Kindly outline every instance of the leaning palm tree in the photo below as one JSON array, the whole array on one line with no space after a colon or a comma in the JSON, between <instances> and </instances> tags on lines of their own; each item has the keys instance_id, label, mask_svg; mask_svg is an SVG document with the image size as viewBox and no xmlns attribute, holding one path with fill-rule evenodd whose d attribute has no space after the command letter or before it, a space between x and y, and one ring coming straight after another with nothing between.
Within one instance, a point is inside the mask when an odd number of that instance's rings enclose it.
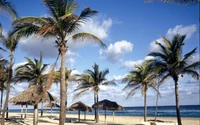
<instances>
[{"instance_id":1,"label":"leaning palm tree","mask_svg":"<svg viewBox=\"0 0 200 125\"><path fill-rule=\"evenodd\" d=\"M95 65L91 67L93 67L93 71L89 69L88 69L84 71L84 74L80 75L76 75L80 78L77 78L77 81L81 82L80 83L75 90L75 91L79 91L76 95L75 93L74 99L78 98L79 97L84 93L87 91L92 90L94 93L94 103L98 103L99 101L99 97L98 93L100 89L100 85L106 85L104 86L111 85L116 85L116 83L112 81L109 81L105 78L108 73L109 73L109 69L106 69L102 71L99 70L99 66L97 64L93 64ZM98 124L99 120L98 108L99 107L95 108L95 119Z\"/></svg>"},{"instance_id":2,"label":"leaning palm tree","mask_svg":"<svg viewBox=\"0 0 200 125\"><path fill-rule=\"evenodd\" d=\"M6 97L4 105L2 117L1 124L4 125L4 119L6 110L8 107L8 102L10 90L10 85L12 77L12 73L13 75L12 71L13 63L14 65L13 58L15 56L13 56L18 44L18 40L20 39L20 34L11 34L9 31L7 37L3 35L2 30L1 24L0 27L0 40L7 50L8 50L9 54L10 59L9 64L10 62L8 69L9 74L7 82L6 95Z\"/></svg>"},{"instance_id":3,"label":"leaning palm tree","mask_svg":"<svg viewBox=\"0 0 200 125\"><path fill-rule=\"evenodd\" d=\"M126 99L130 98L129 97L134 95L136 91L140 89L142 94L143 96L144 94L144 120L146 123L147 108L146 103L147 93L148 87L153 88L153 90L156 90L155 85L156 87L155 77L156 79L156 73L152 72L151 67L151 65L147 62L145 62L139 65L134 65L135 69L133 70L127 75L123 78L122 82L127 83L123 90L130 90Z\"/></svg>"},{"instance_id":4,"label":"leaning palm tree","mask_svg":"<svg viewBox=\"0 0 200 125\"><path fill-rule=\"evenodd\" d=\"M42 87L44 85L47 74L46 76L45 72L47 68L48 64L43 64L42 53L40 53L40 59L38 60L39 59L34 59L34 61L27 57L24 58L27 60L27 63L23 65L21 65L15 68L15 73L16 71L14 78L13 77L13 82L18 83L16 82L21 82L28 81L29 83L29 87L33 85L37 85ZM41 116L43 116L43 101L42 104Z\"/></svg>"},{"instance_id":5,"label":"leaning palm tree","mask_svg":"<svg viewBox=\"0 0 200 125\"><path fill-rule=\"evenodd\" d=\"M155 43L160 47L160 51L152 52L148 55L156 57L154 61L152 62L153 64L156 68L160 67L161 70L159 71L162 75L161 82L162 82L168 78L170 77L173 79L175 86L175 95L176 107L177 119L178 125L182 125L181 120L179 104L178 85L179 75L186 74L190 75L195 78L198 79L199 79L199 75L197 71L194 69L198 69L200 65L200 61L195 62L191 62L191 59L192 55L196 52L196 48L182 56L182 52L184 43L184 39L186 38L186 34L182 36L177 34L176 36L175 34L171 42L170 40L169 40L164 37L160 37L162 38L164 42L163 44L158 42Z\"/></svg>"},{"instance_id":6,"label":"leaning palm tree","mask_svg":"<svg viewBox=\"0 0 200 125\"><path fill-rule=\"evenodd\" d=\"M68 83L71 82L76 81L76 75L72 75L72 71L74 70L65 68L65 90L66 88L65 93L66 93L65 97L66 105L67 107L67 103L68 97L67 99L68 95L67 97L68 93ZM60 69L54 73L54 76L53 81L56 83L60 83L61 81L60 82L61 73L61 69Z\"/></svg>"},{"instance_id":7,"label":"leaning palm tree","mask_svg":"<svg viewBox=\"0 0 200 125\"><path fill-rule=\"evenodd\" d=\"M39 36L48 37L52 37L56 38L56 42L58 51L61 56L61 75L60 96L60 113L59 117L60 117L59 123L60 125L64 125L65 118L66 114L65 109L65 60L65 55L68 50L68 46L66 44L70 40L76 40L81 39L79 40L91 39L95 41L100 44L100 45L105 47L105 45L99 38L94 35L90 33L82 32L78 32L78 28L87 21L88 18L97 13L97 11L92 10L88 7L83 10L79 16L73 13L77 7L77 4L72 0L43 0L43 2L46 6L50 12L50 16L46 17L26 17L20 18L13 22L15 29L13 32L17 32L25 36L30 36L31 34L35 34L35 37Z\"/></svg>"}]
</instances>

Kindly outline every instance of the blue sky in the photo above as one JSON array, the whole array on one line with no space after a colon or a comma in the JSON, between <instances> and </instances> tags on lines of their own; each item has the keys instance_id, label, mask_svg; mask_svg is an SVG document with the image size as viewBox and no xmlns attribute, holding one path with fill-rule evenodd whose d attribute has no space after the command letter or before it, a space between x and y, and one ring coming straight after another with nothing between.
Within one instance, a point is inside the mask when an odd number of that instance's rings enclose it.
<instances>
[{"instance_id":1,"label":"blue sky","mask_svg":"<svg viewBox=\"0 0 200 125\"><path fill-rule=\"evenodd\" d=\"M187 35L183 52L184 53L188 52L197 46L199 50L199 19L198 5L184 6L176 4L169 4L160 2L146 3L142 0L128 0L124 1L120 0L76 0L79 6L76 12L78 14L86 7L92 7L90 8L100 12L79 29L81 30L92 33L102 39L108 47L108 49L104 49L95 44L82 42L75 44L71 41L68 43L69 47L69 51L66 55L66 65L68 68L75 69L74 73L81 73L86 69L91 69L94 62L98 64L102 70L109 67L110 72L107 78L111 80L115 80L119 84L118 87L101 87L99 98L101 100L106 98L115 101L124 106L143 106L143 98L141 95L140 91L128 100L126 100L127 92L122 90L125 84L122 84L120 80L132 69L134 65L140 63L145 60L148 53L158 49L154 43L155 40L162 42L160 35L171 39L174 34L178 33ZM21 39L15 54L15 67L26 62L25 61L24 57L27 56L31 58L38 58L40 51L43 51L44 63L52 64L55 60L57 51L54 47L54 38L44 39L40 37L37 38L25 38ZM182 105L199 104L199 82L186 75L179 80L180 104ZM20 17L27 16L49 16L48 12L41 0L19 0L12 0L13 3ZM159 105L175 105L174 90L173 80L169 79L160 88L161 97L159 101ZM0 15L0 21L4 28L4 34L10 29L11 21L7 16ZM27 88L27 83L21 83L14 85L15 89L11 91L11 97L17 94ZM89 105L92 105L93 101L93 93L89 92L82 96L79 100L85 102ZM148 92L147 105L155 105L156 93L150 90ZM69 88L69 105L78 100L72 101L73 91L77 84L75 83L70 83ZM59 86L53 85L50 91L52 93L59 98ZM192 61L199 60L199 51L198 51L191 60ZM0 55L4 55L4 58L8 58L8 54L0 52ZM59 61L57 67L61 66Z\"/></svg>"}]
</instances>

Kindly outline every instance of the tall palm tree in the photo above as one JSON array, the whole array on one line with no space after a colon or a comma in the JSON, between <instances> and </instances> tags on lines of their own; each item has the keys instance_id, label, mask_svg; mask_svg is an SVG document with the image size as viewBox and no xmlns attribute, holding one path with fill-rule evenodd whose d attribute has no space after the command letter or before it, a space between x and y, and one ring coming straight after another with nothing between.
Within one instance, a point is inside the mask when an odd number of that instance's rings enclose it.
<instances>
[{"instance_id":1,"label":"tall palm tree","mask_svg":"<svg viewBox=\"0 0 200 125\"><path fill-rule=\"evenodd\" d=\"M104 86L111 85L115 85L117 84L113 81L109 81L105 78L108 73L109 73L109 69L106 69L102 71L99 70L99 66L95 63L93 67L93 71L89 69L85 70L84 73L84 74L78 76L80 77L76 80L80 82L80 83L75 90L76 91L80 91L73 97L76 98L80 96L85 92L89 90L92 90L94 93L94 103L98 103L99 101L99 97L98 93L100 89L100 85L106 85ZM96 108L95 111L95 117L97 124L99 121L99 117L98 108Z\"/></svg>"},{"instance_id":2,"label":"tall palm tree","mask_svg":"<svg viewBox=\"0 0 200 125\"><path fill-rule=\"evenodd\" d=\"M11 2L9 2L6 0L0 0L0 12L8 12L10 17L14 19L18 18L17 17L17 13L14 8Z\"/></svg>"},{"instance_id":3,"label":"tall palm tree","mask_svg":"<svg viewBox=\"0 0 200 125\"><path fill-rule=\"evenodd\" d=\"M42 53L40 53L40 59L38 59L40 60L36 59L35 58L33 62L30 58L26 57L25 58L27 61L27 63L23 65L21 65L15 68L15 72L16 72L14 77L13 80L15 83L18 82L28 81L29 83L29 88L32 85L38 85L42 87L43 87L44 84L46 79L46 74L44 74L47 68L48 64L43 64ZM41 115L42 117L43 115L43 103L42 101Z\"/></svg>"},{"instance_id":4,"label":"tall palm tree","mask_svg":"<svg viewBox=\"0 0 200 125\"><path fill-rule=\"evenodd\" d=\"M164 37L160 37L163 39L164 43L162 44L158 42L155 43L160 47L160 51L154 52L152 52L148 55L156 57L154 61L153 60L153 65L156 67L160 67L161 70L159 71L164 77L161 78L161 82L162 82L168 78L170 77L173 79L175 86L175 95L176 107L177 119L178 125L182 125L181 120L179 104L178 85L179 75L186 74L190 75L195 78L198 79L199 79L199 75L197 71L194 69L198 69L200 65L200 61L195 62L191 62L191 56L196 52L196 48L182 56L182 52L184 43L184 39L186 38L186 34L182 36L177 34L172 38L172 41L169 40Z\"/></svg>"},{"instance_id":5,"label":"tall palm tree","mask_svg":"<svg viewBox=\"0 0 200 125\"><path fill-rule=\"evenodd\" d=\"M139 65L134 65L135 69L133 70L127 75L123 78L122 82L128 83L127 84L123 90L130 90L128 94L127 99L131 96L133 96L137 90L141 90L142 95L144 95L144 121L146 121L147 111L146 101L147 95L147 91L149 87L152 88L154 89L152 90L156 90L155 86L156 86L155 80L156 76L154 72L152 72L151 67L151 65L147 62L145 62Z\"/></svg>"},{"instance_id":6,"label":"tall palm tree","mask_svg":"<svg viewBox=\"0 0 200 125\"><path fill-rule=\"evenodd\" d=\"M0 113L1 115L3 100L3 92L6 88L5 83L7 81L8 77L8 70L6 66L7 62L8 64L7 60L4 59L0 57L0 89L1 93L0 108Z\"/></svg>"},{"instance_id":7,"label":"tall palm tree","mask_svg":"<svg viewBox=\"0 0 200 125\"><path fill-rule=\"evenodd\" d=\"M56 42L59 53L61 56L61 75L60 96L60 106L59 125L64 125L65 118L66 114L65 109L65 61L65 55L68 50L68 46L66 44L70 39L74 40L78 40L79 39L83 40L87 38L92 39L96 42L100 44L101 46L105 46L105 45L99 38L92 34L84 32L78 33L78 28L82 25L80 24L86 23L87 19L91 17L93 15L97 13L97 11L92 10L88 7L83 10L79 16L73 13L77 7L77 4L72 0L43 0L44 4L45 4L49 11L51 16L47 17L25 17L18 19L12 23L15 27L15 30L12 32L17 32L25 36L28 36L35 33L35 37L39 36L48 37L53 37L57 39L55 42Z\"/></svg>"},{"instance_id":8,"label":"tall palm tree","mask_svg":"<svg viewBox=\"0 0 200 125\"><path fill-rule=\"evenodd\" d=\"M65 90L66 88L65 93L66 91L65 100L66 102L65 103L67 107L67 103L68 97L67 99L68 95L67 97L68 93L68 83L71 82L76 81L76 75L72 75L72 71L74 70L70 69L65 68ZM61 79L61 69L60 69L54 73L54 76L53 81L57 83L60 83L61 82L60 77Z\"/></svg>"},{"instance_id":9,"label":"tall palm tree","mask_svg":"<svg viewBox=\"0 0 200 125\"><path fill-rule=\"evenodd\" d=\"M8 107L8 102L10 90L10 85L12 77L12 73L13 75L12 71L13 63L14 65L13 58L15 56L13 56L18 44L18 40L20 39L20 34L12 34L9 32L8 31L8 35L7 37L3 35L2 31L2 27L0 24L0 40L7 50L9 50L9 55L10 59L9 63L10 63L8 68L9 74L7 84L6 93L6 97L5 101L4 106L2 117L1 124L4 125L4 118L6 110Z\"/></svg>"}]
</instances>

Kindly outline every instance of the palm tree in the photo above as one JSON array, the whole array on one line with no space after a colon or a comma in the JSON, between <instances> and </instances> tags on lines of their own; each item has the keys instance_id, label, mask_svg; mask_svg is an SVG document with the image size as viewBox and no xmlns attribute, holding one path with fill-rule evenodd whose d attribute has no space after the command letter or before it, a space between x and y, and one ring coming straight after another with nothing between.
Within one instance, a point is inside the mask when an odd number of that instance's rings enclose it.
<instances>
[{"instance_id":1,"label":"palm tree","mask_svg":"<svg viewBox=\"0 0 200 125\"><path fill-rule=\"evenodd\" d=\"M39 59L34 59L34 61L27 57L24 58L28 61L23 65L21 65L15 68L15 75L13 79L13 80L16 84L16 82L21 82L28 81L29 83L29 88L32 85L37 85L41 86L45 84L44 83L46 75L44 74L47 68L48 64L43 64L42 53L40 55L40 59L38 60Z\"/></svg>"},{"instance_id":2,"label":"palm tree","mask_svg":"<svg viewBox=\"0 0 200 125\"><path fill-rule=\"evenodd\" d=\"M82 25L80 24L86 23L87 19L91 17L93 15L97 13L97 11L92 10L88 7L83 10L79 16L73 13L77 7L77 4L72 0L43 0L44 3L47 7L49 11L51 16L47 17L25 17L18 19L12 23L16 29L12 32L17 32L25 36L28 36L35 33L35 37L39 36L48 37L53 37L57 39L55 42L56 42L59 53L61 56L61 75L60 96L60 106L59 125L64 125L65 118L66 114L65 109L65 61L65 55L68 50L68 46L66 44L70 39L74 40L78 40L79 39L83 40L87 38L92 39L98 43L102 46L106 46L105 45L99 38L92 34L83 32L79 33L77 32L79 27Z\"/></svg>"},{"instance_id":3,"label":"palm tree","mask_svg":"<svg viewBox=\"0 0 200 125\"><path fill-rule=\"evenodd\" d=\"M28 81L29 83L29 88L32 85L38 85L42 87L44 84L46 78L46 74L44 74L47 68L48 64L43 64L42 55L42 53L40 53L40 59L38 59L40 60L36 59L35 58L33 62L30 58L26 57L25 58L27 61L27 63L23 65L21 65L15 68L15 72L16 72L14 77L13 80L16 84L16 82L21 82ZM43 116L43 101L42 103L41 116Z\"/></svg>"},{"instance_id":4,"label":"palm tree","mask_svg":"<svg viewBox=\"0 0 200 125\"><path fill-rule=\"evenodd\" d=\"M153 88L153 90L156 90L155 86L156 86L155 80L156 76L154 72L152 72L151 67L151 65L147 62L142 63L144 64L138 65L134 65L135 69L131 71L128 75L124 76L126 77L121 81L127 83L123 90L130 90L128 94L127 99L131 96L133 96L137 90L141 90L142 95L144 95L144 120L146 123L147 108L146 103L147 93L148 87Z\"/></svg>"},{"instance_id":5,"label":"palm tree","mask_svg":"<svg viewBox=\"0 0 200 125\"><path fill-rule=\"evenodd\" d=\"M65 100L66 102L65 103L67 107L67 103L68 97L67 99L68 91L68 83L71 82L76 81L76 75L72 75L72 71L74 70L71 69L67 70L69 69L65 68L65 93L66 91ZM59 82L60 84L61 80L60 82L61 73L61 69L60 69L54 73L54 76L53 81L57 83Z\"/></svg>"},{"instance_id":6,"label":"palm tree","mask_svg":"<svg viewBox=\"0 0 200 125\"><path fill-rule=\"evenodd\" d=\"M178 125L182 125L181 120L179 104L178 87L178 83L179 75L186 74L190 75L195 78L198 79L199 79L199 75L197 71L195 71L196 67L198 69L200 65L200 61L195 62L191 62L191 56L196 52L196 48L182 56L182 52L184 43L184 39L186 38L186 34L182 36L177 34L176 36L175 34L171 42L170 40L169 40L164 37L160 37L163 39L164 43L162 44L156 41L156 44L160 47L160 51L154 52L152 52L148 55L153 56L157 58L153 61L153 65L156 67L160 67L161 70L159 71L164 77L161 78L161 82L162 82L168 78L170 77L173 79L175 86L175 95L176 107L177 119Z\"/></svg>"},{"instance_id":7,"label":"palm tree","mask_svg":"<svg viewBox=\"0 0 200 125\"><path fill-rule=\"evenodd\" d=\"M104 86L111 85L116 85L116 83L112 81L109 81L105 78L108 73L109 73L109 69L106 69L102 71L99 70L99 66L95 63L93 67L93 71L89 69L88 69L84 71L84 74L78 76L80 77L76 80L80 82L80 83L75 90L75 91L79 91L74 97L74 98L78 98L79 97L84 93L87 91L92 90L94 93L94 103L98 103L99 101L99 97L98 93L100 89L99 85L106 85ZM99 121L99 117L98 108L96 108L95 111L95 117L97 124Z\"/></svg>"},{"instance_id":8,"label":"palm tree","mask_svg":"<svg viewBox=\"0 0 200 125\"><path fill-rule=\"evenodd\" d=\"M0 0L0 12L4 11L2 12L8 12L10 17L14 19L18 18L17 17L17 13L14 8L11 2L9 2L5 0Z\"/></svg>"},{"instance_id":9,"label":"palm tree","mask_svg":"<svg viewBox=\"0 0 200 125\"><path fill-rule=\"evenodd\" d=\"M7 62L8 64L7 60L4 59L0 57L0 88L1 94L0 109L0 115L2 110L3 96L3 92L6 88L5 83L7 81L8 77L8 71L6 67Z\"/></svg>"},{"instance_id":10,"label":"palm tree","mask_svg":"<svg viewBox=\"0 0 200 125\"><path fill-rule=\"evenodd\" d=\"M15 50L17 47L18 41L20 38L20 34L12 34L9 32L8 31L8 35L9 36L5 37L2 32L2 28L0 24L0 40L4 46L5 46L8 51L9 49L9 55L10 59L9 64L10 62L8 69L9 74L7 84L6 93L6 97L5 101L4 106L2 117L1 124L4 125L4 118L6 110L8 107L8 102L10 90L10 85L12 77L12 67L14 63L13 62L13 57Z\"/></svg>"}]
</instances>

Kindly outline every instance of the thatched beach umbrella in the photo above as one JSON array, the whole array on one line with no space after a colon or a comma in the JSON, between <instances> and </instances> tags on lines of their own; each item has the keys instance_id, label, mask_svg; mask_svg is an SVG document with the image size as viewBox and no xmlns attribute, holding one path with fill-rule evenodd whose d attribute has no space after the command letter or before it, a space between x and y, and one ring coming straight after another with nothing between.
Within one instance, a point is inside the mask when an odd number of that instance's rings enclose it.
<instances>
[{"instance_id":1,"label":"thatched beach umbrella","mask_svg":"<svg viewBox=\"0 0 200 125\"><path fill-rule=\"evenodd\" d=\"M78 110L78 117L80 123L80 111L84 111L84 119L86 119L86 111L92 112L92 108L86 105L80 101L78 102L77 102L73 104L68 108L66 109L71 111Z\"/></svg>"},{"instance_id":2,"label":"thatched beach umbrella","mask_svg":"<svg viewBox=\"0 0 200 125\"><path fill-rule=\"evenodd\" d=\"M34 105L34 124L36 124L38 123L35 123L37 118L38 112L38 104L35 102L37 102L39 97L41 97L42 94L42 98L38 101L41 102L48 102L50 103L52 101L59 102L59 101L56 97L52 96L49 92L42 93L45 91L43 91L43 87L41 87L37 85L34 85L32 86L26 90L25 90L16 96L10 99L9 98L9 102L14 103L32 103L30 104Z\"/></svg>"},{"instance_id":3,"label":"thatched beach umbrella","mask_svg":"<svg viewBox=\"0 0 200 125\"><path fill-rule=\"evenodd\" d=\"M58 104L54 103L49 103L44 106L46 108L51 108L51 117L52 115L52 108L55 107L59 108L60 106Z\"/></svg>"},{"instance_id":4,"label":"thatched beach umbrella","mask_svg":"<svg viewBox=\"0 0 200 125\"><path fill-rule=\"evenodd\" d=\"M92 107L95 108L99 107L97 108L103 108L104 111L105 109L105 123L106 121L106 110L112 110L113 112L113 123L114 121L114 111L117 110L124 110L124 108L116 103L117 102L110 101L106 99L101 101L100 100L97 104L96 102Z\"/></svg>"}]
</instances>

